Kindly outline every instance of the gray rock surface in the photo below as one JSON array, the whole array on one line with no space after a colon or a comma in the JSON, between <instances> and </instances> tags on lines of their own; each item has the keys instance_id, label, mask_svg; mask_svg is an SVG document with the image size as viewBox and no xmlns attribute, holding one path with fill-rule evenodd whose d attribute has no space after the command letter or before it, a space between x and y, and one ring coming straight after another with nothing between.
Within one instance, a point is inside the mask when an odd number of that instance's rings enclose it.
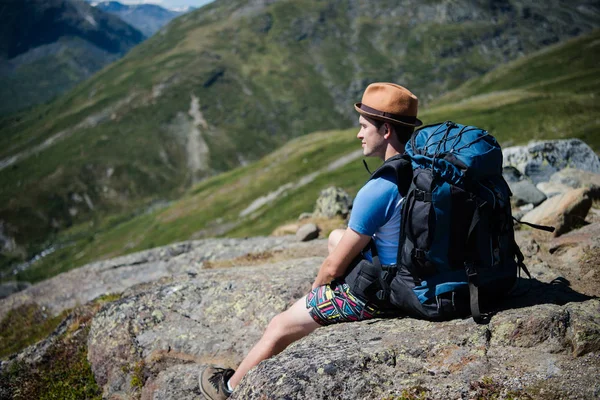
<instances>
[{"instance_id":1,"label":"gray rock surface","mask_svg":"<svg viewBox=\"0 0 600 400\"><path fill-rule=\"evenodd\" d=\"M406 390L424 388L430 398L477 398L481 385L490 385L500 393L533 393L540 389L561 394L560 398L594 398L600 391L600 386L595 377L600 364L600 301L580 294L559 281L554 268L539 256L544 252L528 232L518 232L518 240L527 258L527 263L536 280L521 282L518 288L522 295L509 299L487 325L478 325L471 319L435 323L407 318L345 324L321 329L290 347L274 358L263 362L245 378L231 399L367 399L399 396ZM265 265L199 271L196 276L183 275L158 282L139 285L126 291L121 299L105 307L94 318L88 341L88 359L106 398L134 398L141 393L131 384L135 368L141 369L144 382L141 392L142 399L198 399L198 373L207 362L234 368L258 339L271 318L307 292L323 257L294 259Z\"/></svg>"},{"instance_id":2,"label":"gray rock surface","mask_svg":"<svg viewBox=\"0 0 600 400\"><path fill-rule=\"evenodd\" d=\"M502 174L507 183L520 182L523 178L523 174L516 168L512 166L504 166L502 172Z\"/></svg>"},{"instance_id":3,"label":"gray rock surface","mask_svg":"<svg viewBox=\"0 0 600 400\"><path fill-rule=\"evenodd\" d=\"M551 305L538 305L530 308L504 311L495 316L489 325L477 325L471 319L439 323L407 319L380 320L333 326L319 330L272 359L263 362L245 378L231 399L368 399L399 398L412 388L432 399L506 398L501 396L512 392L512 398L529 398L516 396L524 389L539 394L540 389L561 398L593 399L600 395L600 382L596 379L600 361L598 340L590 347L578 347L579 340L586 335L597 335L600 318L600 301L592 300L584 303L572 303L565 306ZM495 389L485 397L478 397L476 381Z\"/></svg>"},{"instance_id":4,"label":"gray rock surface","mask_svg":"<svg viewBox=\"0 0 600 400\"><path fill-rule=\"evenodd\" d=\"M108 260L96 262L74 270L64 273L14 294L0 301L0 319L4 317L8 311L22 305L34 302L47 308L51 314L56 315L64 310L89 301L107 293L119 293L130 287L141 283L155 281L162 278L184 274L193 276L203 269L206 262L233 258L255 253L308 246L313 247L320 245L297 243L293 236L285 237L261 237L245 239L208 239L179 243L131 254Z\"/></svg>"},{"instance_id":5,"label":"gray rock surface","mask_svg":"<svg viewBox=\"0 0 600 400\"><path fill-rule=\"evenodd\" d=\"M566 140L557 140L533 142L525 146L520 146L510 147L503 149L504 163L505 166L512 166L518 169L522 173L527 176L536 184L540 182L548 181L554 173L568 167L590 172L595 173L600 173L600 161L598 157L590 147L582 141L578 139L570 139Z\"/></svg>"},{"instance_id":6,"label":"gray rock surface","mask_svg":"<svg viewBox=\"0 0 600 400\"><path fill-rule=\"evenodd\" d=\"M571 187L560 183L546 182L541 182L536 185L538 190L545 194L548 198L563 194L573 189Z\"/></svg>"},{"instance_id":7,"label":"gray rock surface","mask_svg":"<svg viewBox=\"0 0 600 400\"><path fill-rule=\"evenodd\" d=\"M312 223L308 223L303 225L298 229L296 233L296 237L298 240L303 242L312 240L318 238L320 229L316 224Z\"/></svg>"},{"instance_id":8,"label":"gray rock surface","mask_svg":"<svg viewBox=\"0 0 600 400\"><path fill-rule=\"evenodd\" d=\"M353 199L347 192L340 188L334 187L330 187L321 191L320 195L316 202L316 206L312 217L321 217L332 218L338 215L345 217L348 215L352 207Z\"/></svg>"},{"instance_id":9,"label":"gray rock surface","mask_svg":"<svg viewBox=\"0 0 600 400\"><path fill-rule=\"evenodd\" d=\"M523 216L520 221L536 224L552 226L556 228L553 235L558 236L580 226L585 224L585 219L592 205L591 189L587 188L574 189L561 195L554 196Z\"/></svg>"},{"instance_id":10,"label":"gray rock surface","mask_svg":"<svg viewBox=\"0 0 600 400\"><path fill-rule=\"evenodd\" d=\"M290 306L292 302L305 294L309 289L323 258L307 258L256 267L243 267L202 271L194 278L184 276L172 282L142 285L123 294L123 299L102 310L94 319L88 340L88 357L98 384L103 388L105 397L134 395L131 382L135 365L147 365L145 373L150 377L144 386L146 392L161 391L159 381L170 379L160 373L173 365L192 362L202 364L213 362L232 366L236 366L259 338L272 317Z\"/></svg>"},{"instance_id":11,"label":"gray rock surface","mask_svg":"<svg viewBox=\"0 0 600 400\"><path fill-rule=\"evenodd\" d=\"M545 194L538 189L532 182L527 179L522 180L517 182L508 182L510 189L513 194L512 200L515 206L521 206L527 204L532 204L536 206L542 203L547 198Z\"/></svg>"},{"instance_id":12,"label":"gray rock surface","mask_svg":"<svg viewBox=\"0 0 600 400\"><path fill-rule=\"evenodd\" d=\"M573 188L578 188L587 187L600 189L600 173L595 173L572 168L566 168L553 174L550 178L549 182L557 184L561 184Z\"/></svg>"},{"instance_id":13,"label":"gray rock surface","mask_svg":"<svg viewBox=\"0 0 600 400\"><path fill-rule=\"evenodd\" d=\"M537 243L529 231L519 231L516 236L535 280L522 280L517 287L517 294L508 300L486 325L478 325L470 319L434 323L407 318L368 321L323 328L296 343L274 358L263 362L245 378L231 399L367 399L398 398L407 393L420 393L429 398L480 398L484 394L516 398L524 390L533 398L539 398L542 391L563 398L594 399L600 394L597 372L600 367L600 301L578 293L586 282L575 282L569 287L559 268L567 268L556 254L548 256L545 246ZM163 255L162 261L170 265L188 264L196 258L211 257L237 260L234 268L216 268L220 265L215 260L211 269L197 268L196 272L165 276L156 281L141 283L126 289L120 299L105 306L94 316L88 338L88 359L105 399L199 399L198 374L206 363L235 367L258 339L271 318L307 292L324 257L305 257L311 247L326 245L325 240L299 244L289 237L282 241L264 238L198 242L196 247ZM245 267L240 262L254 259L237 257L247 250L261 248L297 249L291 258ZM160 253L149 253L145 262L139 253L137 268L143 269L157 262ZM21 359L43 354L43 342L21 353ZM600 286L589 286L589 295L600 295ZM56 332L65 331L71 322L64 322Z\"/></svg>"}]
</instances>

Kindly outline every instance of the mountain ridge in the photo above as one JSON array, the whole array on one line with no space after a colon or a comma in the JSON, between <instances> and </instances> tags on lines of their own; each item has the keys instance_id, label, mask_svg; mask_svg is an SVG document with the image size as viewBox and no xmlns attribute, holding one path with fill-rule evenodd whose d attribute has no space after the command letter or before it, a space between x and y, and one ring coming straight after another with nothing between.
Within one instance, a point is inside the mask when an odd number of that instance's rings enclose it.
<instances>
[{"instance_id":1,"label":"mountain ridge","mask_svg":"<svg viewBox=\"0 0 600 400\"><path fill-rule=\"evenodd\" d=\"M115 61L144 39L142 33L114 16L102 12L81 1L69 0L23 0L0 3L0 14L5 22L0 29L0 78L3 83L0 87L0 115L17 111L49 100L70 88L111 62Z\"/></svg>"},{"instance_id":2,"label":"mountain ridge","mask_svg":"<svg viewBox=\"0 0 600 400\"><path fill-rule=\"evenodd\" d=\"M129 5L114 1L100 1L102 2L93 3L94 7L106 12L117 16L130 25L142 32L147 38L155 34L161 28L175 18L188 11L176 11L165 8L155 4L137 4Z\"/></svg>"}]
</instances>

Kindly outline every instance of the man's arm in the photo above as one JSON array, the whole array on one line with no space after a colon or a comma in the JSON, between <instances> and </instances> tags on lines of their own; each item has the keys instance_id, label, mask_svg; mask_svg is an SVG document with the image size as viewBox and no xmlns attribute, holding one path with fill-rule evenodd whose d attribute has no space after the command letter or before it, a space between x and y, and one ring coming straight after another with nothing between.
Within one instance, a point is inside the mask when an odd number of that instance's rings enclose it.
<instances>
[{"instance_id":1,"label":"man's arm","mask_svg":"<svg viewBox=\"0 0 600 400\"><path fill-rule=\"evenodd\" d=\"M365 248L371 239L371 236L360 234L349 228L347 228L339 242L332 252L325 260L321 266L316 279L312 286L313 289L319 286L330 283L334 279L343 275L353 259L358 255L361 250Z\"/></svg>"}]
</instances>

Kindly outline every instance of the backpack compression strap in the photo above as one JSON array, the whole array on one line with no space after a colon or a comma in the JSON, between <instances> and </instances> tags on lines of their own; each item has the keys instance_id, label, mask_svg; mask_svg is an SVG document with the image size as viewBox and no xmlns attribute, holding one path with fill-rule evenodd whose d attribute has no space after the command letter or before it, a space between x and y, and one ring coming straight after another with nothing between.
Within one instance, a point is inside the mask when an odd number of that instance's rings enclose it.
<instances>
[{"instance_id":1,"label":"backpack compression strap","mask_svg":"<svg viewBox=\"0 0 600 400\"><path fill-rule=\"evenodd\" d=\"M535 224L523 221L516 219L513 215L512 219L516 222L520 224L524 224L529 226L535 229L541 230L549 232L553 232L555 231L555 227L542 225Z\"/></svg>"},{"instance_id":2,"label":"backpack compression strap","mask_svg":"<svg viewBox=\"0 0 600 400\"><path fill-rule=\"evenodd\" d=\"M466 244L467 244L466 248L472 250L467 250L465 264L465 269L468 281L470 302L470 306L471 314L475 322L479 323L483 322L480 309L479 300L478 278L477 269L474 260L475 260L474 251L476 238L474 234L475 230L481 219L480 212L480 208L487 204L484 202L476 206L468 232Z\"/></svg>"}]
</instances>

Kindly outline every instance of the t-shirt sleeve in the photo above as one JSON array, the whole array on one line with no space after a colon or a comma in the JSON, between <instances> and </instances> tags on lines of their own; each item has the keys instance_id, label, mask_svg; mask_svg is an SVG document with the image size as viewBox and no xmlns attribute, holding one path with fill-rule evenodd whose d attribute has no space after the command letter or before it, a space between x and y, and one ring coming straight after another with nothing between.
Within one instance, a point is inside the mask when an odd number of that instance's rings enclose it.
<instances>
[{"instance_id":1,"label":"t-shirt sleeve","mask_svg":"<svg viewBox=\"0 0 600 400\"><path fill-rule=\"evenodd\" d=\"M371 236L392 217L399 199L399 194L396 184L389 179L380 178L369 181L358 193L354 201L348 227L358 233Z\"/></svg>"}]
</instances>

